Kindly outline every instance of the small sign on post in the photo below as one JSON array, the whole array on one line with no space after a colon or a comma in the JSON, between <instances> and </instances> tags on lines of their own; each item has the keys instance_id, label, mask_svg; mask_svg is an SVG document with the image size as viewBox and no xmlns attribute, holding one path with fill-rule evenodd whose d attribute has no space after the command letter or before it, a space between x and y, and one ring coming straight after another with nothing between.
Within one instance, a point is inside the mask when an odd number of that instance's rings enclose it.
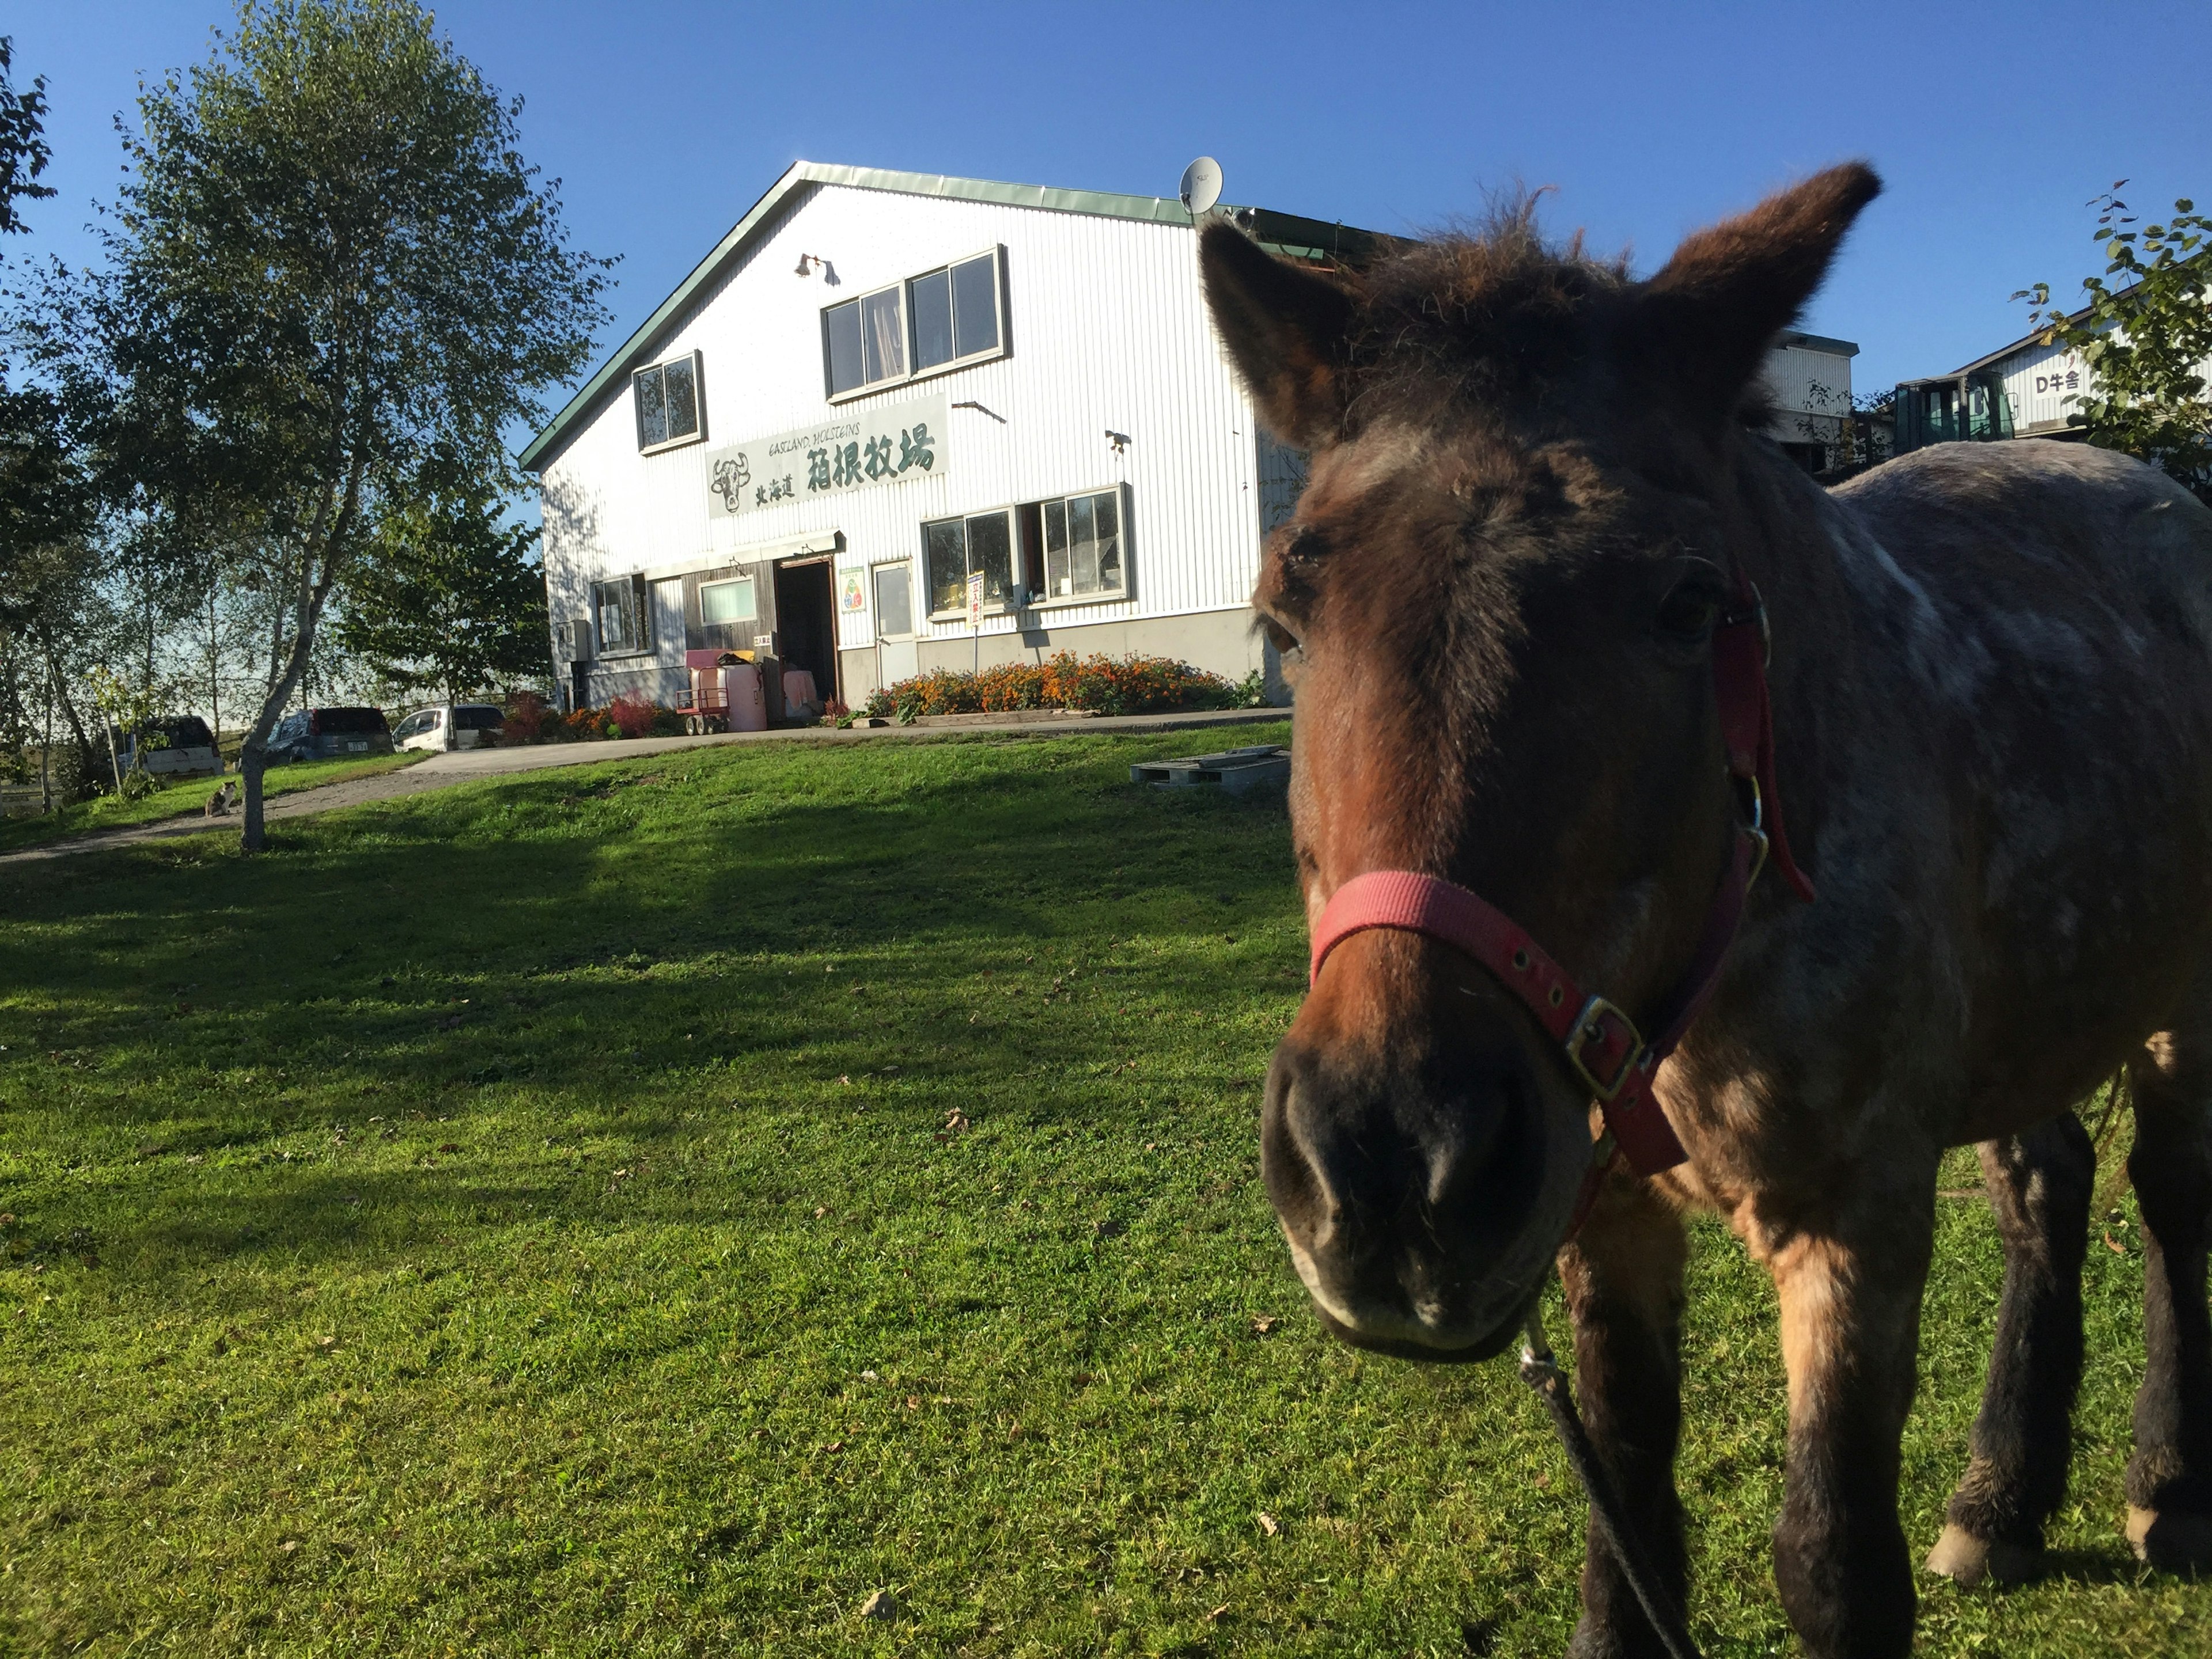
<instances>
[{"instance_id":1,"label":"small sign on post","mask_svg":"<svg viewBox=\"0 0 2212 1659\"><path fill-rule=\"evenodd\" d=\"M970 572L967 578L967 606L973 644L973 667L980 672L980 627L982 617L985 588L984 574L979 570Z\"/></svg>"}]
</instances>

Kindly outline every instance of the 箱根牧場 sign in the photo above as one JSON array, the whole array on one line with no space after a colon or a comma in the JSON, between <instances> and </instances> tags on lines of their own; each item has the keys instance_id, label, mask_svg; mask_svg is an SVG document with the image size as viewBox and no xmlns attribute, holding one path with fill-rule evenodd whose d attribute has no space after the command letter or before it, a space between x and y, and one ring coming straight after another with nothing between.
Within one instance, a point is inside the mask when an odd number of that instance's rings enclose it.
<instances>
[{"instance_id":1,"label":"\u7bb1\u6839\u7267\u5834 sign","mask_svg":"<svg viewBox=\"0 0 2212 1659\"><path fill-rule=\"evenodd\" d=\"M838 415L815 425L720 448L708 454L708 489L723 512L731 514L830 495L878 483L942 474L946 469L947 402L942 395Z\"/></svg>"}]
</instances>

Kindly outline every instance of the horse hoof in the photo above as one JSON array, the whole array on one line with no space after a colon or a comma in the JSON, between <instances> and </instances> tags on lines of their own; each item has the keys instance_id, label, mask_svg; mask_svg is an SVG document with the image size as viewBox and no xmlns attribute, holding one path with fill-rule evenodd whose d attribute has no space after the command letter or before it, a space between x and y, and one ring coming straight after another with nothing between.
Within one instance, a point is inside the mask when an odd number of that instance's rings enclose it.
<instances>
[{"instance_id":1,"label":"horse hoof","mask_svg":"<svg viewBox=\"0 0 2212 1659\"><path fill-rule=\"evenodd\" d=\"M2004 1588L2023 1583L2036 1577L2041 1560L2040 1550L2016 1543L1983 1540L1956 1524L1948 1524L1925 1563L1927 1571L1951 1578L1961 1589L1972 1589L1986 1581Z\"/></svg>"},{"instance_id":2,"label":"horse hoof","mask_svg":"<svg viewBox=\"0 0 2212 1659\"><path fill-rule=\"evenodd\" d=\"M2125 1535L2138 1559L2156 1570L2180 1574L2212 1572L2212 1516L2152 1510L2129 1506Z\"/></svg>"}]
</instances>

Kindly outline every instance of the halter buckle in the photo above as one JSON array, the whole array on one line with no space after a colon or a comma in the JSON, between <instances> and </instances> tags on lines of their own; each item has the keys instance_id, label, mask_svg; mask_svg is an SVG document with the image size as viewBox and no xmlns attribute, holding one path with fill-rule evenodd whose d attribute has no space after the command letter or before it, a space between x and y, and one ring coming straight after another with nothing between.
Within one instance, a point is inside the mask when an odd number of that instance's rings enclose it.
<instances>
[{"instance_id":1,"label":"halter buckle","mask_svg":"<svg viewBox=\"0 0 2212 1659\"><path fill-rule=\"evenodd\" d=\"M1746 880L1747 890L1754 884L1765 865L1771 850L1770 838L1764 824L1764 803L1758 779L1754 775L1737 780L1748 786L1751 805L1749 822L1740 826L1752 842L1752 858Z\"/></svg>"},{"instance_id":2,"label":"halter buckle","mask_svg":"<svg viewBox=\"0 0 2212 1659\"><path fill-rule=\"evenodd\" d=\"M1593 995L1583 1005L1562 1046L1569 1061L1601 1104L1609 1104L1626 1085L1643 1055L1644 1044L1637 1028L1622 1010L1602 997ZM1583 1055L1591 1044L1621 1043L1617 1066L1609 1079L1601 1079Z\"/></svg>"}]
</instances>

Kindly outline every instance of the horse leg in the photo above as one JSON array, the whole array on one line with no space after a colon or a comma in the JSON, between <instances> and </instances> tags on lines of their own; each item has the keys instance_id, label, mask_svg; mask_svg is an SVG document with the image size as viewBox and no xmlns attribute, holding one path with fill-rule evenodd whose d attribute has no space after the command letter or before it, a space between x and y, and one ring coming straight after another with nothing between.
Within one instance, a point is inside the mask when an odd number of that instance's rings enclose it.
<instances>
[{"instance_id":1,"label":"horse leg","mask_svg":"<svg viewBox=\"0 0 2212 1659\"><path fill-rule=\"evenodd\" d=\"M1677 1607L1683 1606L1687 1583L1686 1548L1673 1470L1680 1422L1679 1346L1687 1237L1679 1217L1644 1184L1616 1180L1559 1260L1574 1328L1575 1389L1585 1425L1627 1510L1626 1519ZM1583 1611L1570 1649L1574 1659L1627 1659L1665 1651L1593 1517L1589 1525L1581 1587Z\"/></svg>"},{"instance_id":2,"label":"horse leg","mask_svg":"<svg viewBox=\"0 0 2212 1659\"><path fill-rule=\"evenodd\" d=\"M2139 1199L2144 1251L2146 1372L2134 1406L2135 1450L2126 1471L2127 1536L2141 1559L2173 1571L2212 1569L2212 1318L2206 1304L2208 1235L2212 1235L2212 1041L2169 1031L2154 1037L2130 1066L2136 1131L2127 1168Z\"/></svg>"},{"instance_id":3,"label":"horse leg","mask_svg":"<svg viewBox=\"0 0 2212 1659\"><path fill-rule=\"evenodd\" d=\"M1931 1248L1935 1155L1930 1152L1923 1168L1892 1171L1878 1189L1840 1193L1818 1228L1784 1234L1762 1251L1778 1288L1790 1410L1784 1503L1774 1530L1775 1577L1784 1608L1807 1652L1816 1659L1885 1659L1910 1652L1916 1608L1911 1563L1897 1510L1901 1431L1913 1395L1919 1310Z\"/></svg>"},{"instance_id":4,"label":"horse leg","mask_svg":"<svg viewBox=\"0 0 2212 1659\"><path fill-rule=\"evenodd\" d=\"M2003 1289L1983 1401L1972 1431L1970 1462L1948 1504L1946 1527L1926 1565L1967 1587L1990 1577L2002 1583L2022 1583L2040 1562L2043 1525L2063 1499L2070 1446L2070 1419L2081 1370L2083 1350L2081 1274L2094 1181L2095 1152L2078 1119L2070 1112L2015 1137L1982 1143L1978 1151L2005 1254Z\"/></svg>"}]
</instances>

